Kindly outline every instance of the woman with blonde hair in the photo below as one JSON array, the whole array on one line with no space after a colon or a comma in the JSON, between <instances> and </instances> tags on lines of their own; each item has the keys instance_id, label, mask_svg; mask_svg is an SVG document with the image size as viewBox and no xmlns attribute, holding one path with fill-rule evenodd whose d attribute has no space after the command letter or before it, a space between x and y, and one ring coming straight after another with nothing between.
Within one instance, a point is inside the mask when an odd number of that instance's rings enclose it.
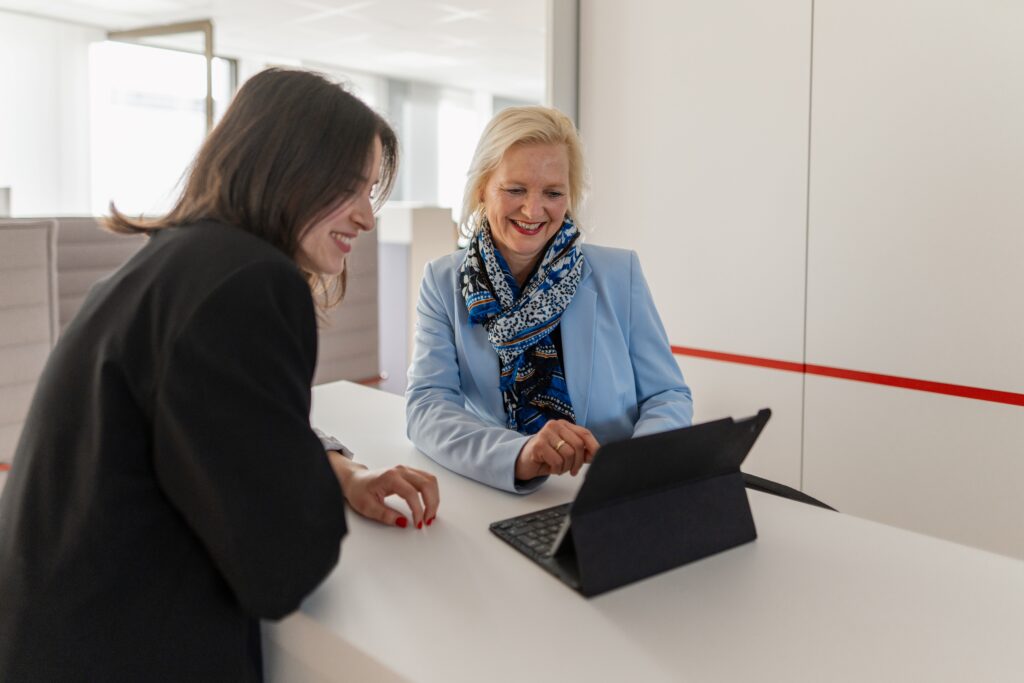
<instances>
[{"instance_id":1,"label":"woman with blonde hair","mask_svg":"<svg viewBox=\"0 0 1024 683\"><path fill-rule=\"evenodd\" d=\"M469 239L469 248L427 264L420 290L414 352L407 393L408 436L422 452L451 470L498 488L523 493L535 490L550 474L577 474L601 443L689 425L692 418L692 402L634 252L584 244L577 220L583 200L586 176L580 140L570 119L555 109L533 106L507 108L496 115L483 132L468 174L460 228Z\"/></svg>"}]
</instances>

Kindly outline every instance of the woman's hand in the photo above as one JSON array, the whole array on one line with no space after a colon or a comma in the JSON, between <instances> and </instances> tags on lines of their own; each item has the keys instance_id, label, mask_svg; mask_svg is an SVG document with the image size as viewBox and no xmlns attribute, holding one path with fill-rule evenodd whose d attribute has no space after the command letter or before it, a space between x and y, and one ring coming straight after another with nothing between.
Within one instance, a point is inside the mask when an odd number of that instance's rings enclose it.
<instances>
[{"instance_id":1,"label":"woman's hand","mask_svg":"<svg viewBox=\"0 0 1024 683\"><path fill-rule=\"evenodd\" d=\"M583 464L591 462L599 444L588 429L565 420L549 420L540 431L528 440L518 456L515 467L515 477L520 480L526 480L545 475L569 473L573 476L577 475Z\"/></svg>"},{"instance_id":2,"label":"woman's hand","mask_svg":"<svg viewBox=\"0 0 1024 683\"><path fill-rule=\"evenodd\" d=\"M428 472L399 465L387 469L371 470L346 458L336 451L327 451L329 461L339 481L349 506L359 514L387 525L407 526L408 522L405 516L383 502L387 497L394 494L405 500L413 516L413 524L418 528L433 523L439 504L439 492L436 478Z\"/></svg>"}]
</instances>

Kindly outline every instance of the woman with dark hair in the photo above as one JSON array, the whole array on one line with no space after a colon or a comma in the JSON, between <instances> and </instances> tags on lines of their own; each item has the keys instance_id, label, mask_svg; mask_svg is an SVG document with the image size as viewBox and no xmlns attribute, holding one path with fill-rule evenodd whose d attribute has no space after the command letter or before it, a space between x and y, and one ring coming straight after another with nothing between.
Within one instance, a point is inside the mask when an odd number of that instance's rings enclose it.
<instances>
[{"instance_id":1,"label":"woman with dark hair","mask_svg":"<svg viewBox=\"0 0 1024 683\"><path fill-rule=\"evenodd\" d=\"M374 228L374 212L388 194L396 172L397 142L390 127L361 101L317 74L270 69L247 81L199 152L179 201L167 216L156 221L131 220L113 208L108 227L117 232L149 234L148 244L115 274L96 285L54 349L39 382L0 506L0 681L90 680L261 680L258 618L277 619L291 612L336 564L345 530L344 499L358 512L388 524L405 526L406 518L382 502L391 493L405 498L416 526L432 522L438 506L437 480L425 472L402 467L373 472L323 447L309 423L310 391L316 356L316 309L341 296L346 254L359 233Z\"/></svg>"}]
</instances>

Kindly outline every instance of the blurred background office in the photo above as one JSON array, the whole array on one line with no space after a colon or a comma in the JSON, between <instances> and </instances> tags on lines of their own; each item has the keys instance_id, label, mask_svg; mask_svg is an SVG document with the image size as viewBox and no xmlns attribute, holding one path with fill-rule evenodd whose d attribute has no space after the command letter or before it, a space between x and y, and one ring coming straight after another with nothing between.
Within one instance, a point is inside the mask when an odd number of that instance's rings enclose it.
<instances>
[{"instance_id":1,"label":"blurred background office","mask_svg":"<svg viewBox=\"0 0 1024 683\"><path fill-rule=\"evenodd\" d=\"M1024 191L1024 4L997 0L636 0L626 3L597 0L364 0L0 0L0 211L18 219L0 232L0 340L0 463L7 463L37 369L88 285L126 257L126 247L96 241L88 222L113 200L132 213L166 210L182 170L238 85L267 64L316 67L343 80L394 124L403 143L402 177L378 230L353 256L351 295L325 331L318 380L353 379L401 392L421 263L456 247L451 207L458 207L472 147L489 116L507 104L551 103L575 117L587 146L594 192L583 220L592 242L637 249L682 369L694 391L697 421L773 408L773 420L748 462L750 471L802 489L846 512L1019 558L1024 554Z\"/></svg>"},{"instance_id":2,"label":"blurred background office","mask_svg":"<svg viewBox=\"0 0 1024 683\"><path fill-rule=\"evenodd\" d=\"M364 2L264 0L258 2L178 0L27 0L0 3L0 95L4 104L0 109L0 187L4 188L11 217L65 217L56 228L61 245L57 250L59 327L72 315L89 285L123 260L123 252L104 260L99 254L111 248L84 227L70 240L66 217L101 216L112 199L126 212L157 214L171 207L183 172L211 124L216 122L240 83L269 64L315 68L343 81L393 124L402 142L401 175L379 233L363 243L353 261L351 295L326 332L318 380L351 379L381 382L388 390L404 391L409 316L403 314L419 271L409 260L413 228L435 256L455 249L450 208L461 204L463 178L480 131L496 109L544 99L547 8L545 0L529 0L511 5L498 0L457 5L411 0ZM31 378L24 366L38 363L45 344L28 360L19 355L21 394L27 393ZM0 447L9 451L16 426L0 434Z\"/></svg>"}]
</instances>

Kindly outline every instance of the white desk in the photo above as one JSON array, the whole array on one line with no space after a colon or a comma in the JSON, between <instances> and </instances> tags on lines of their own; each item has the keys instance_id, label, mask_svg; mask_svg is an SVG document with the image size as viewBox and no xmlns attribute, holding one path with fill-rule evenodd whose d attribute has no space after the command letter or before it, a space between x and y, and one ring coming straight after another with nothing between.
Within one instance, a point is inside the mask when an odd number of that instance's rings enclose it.
<instances>
[{"instance_id":1,"label":"white desk","mask_svg":"<svg viewBox=\"0 0 1024 683\"><path fill-rule=\"evenodd\" d=\"M489 522L570 500L580 480L555 476L536 494L523 497L494 490L450 473L415 451L404 435L404 399L343 381L315 390L314 424L338 435L370 467L402 462L437 474L443 498L437 521L422 531L384 527L349 514L349 530L338 567L298 611L278 624L264 626L266 672L271 681L309 681L681 681L1024 681L1024 562L750 491L749 495L759 536L755 542L588 600L570 590L489 532Z\"/></svg>"}]
</instances>

